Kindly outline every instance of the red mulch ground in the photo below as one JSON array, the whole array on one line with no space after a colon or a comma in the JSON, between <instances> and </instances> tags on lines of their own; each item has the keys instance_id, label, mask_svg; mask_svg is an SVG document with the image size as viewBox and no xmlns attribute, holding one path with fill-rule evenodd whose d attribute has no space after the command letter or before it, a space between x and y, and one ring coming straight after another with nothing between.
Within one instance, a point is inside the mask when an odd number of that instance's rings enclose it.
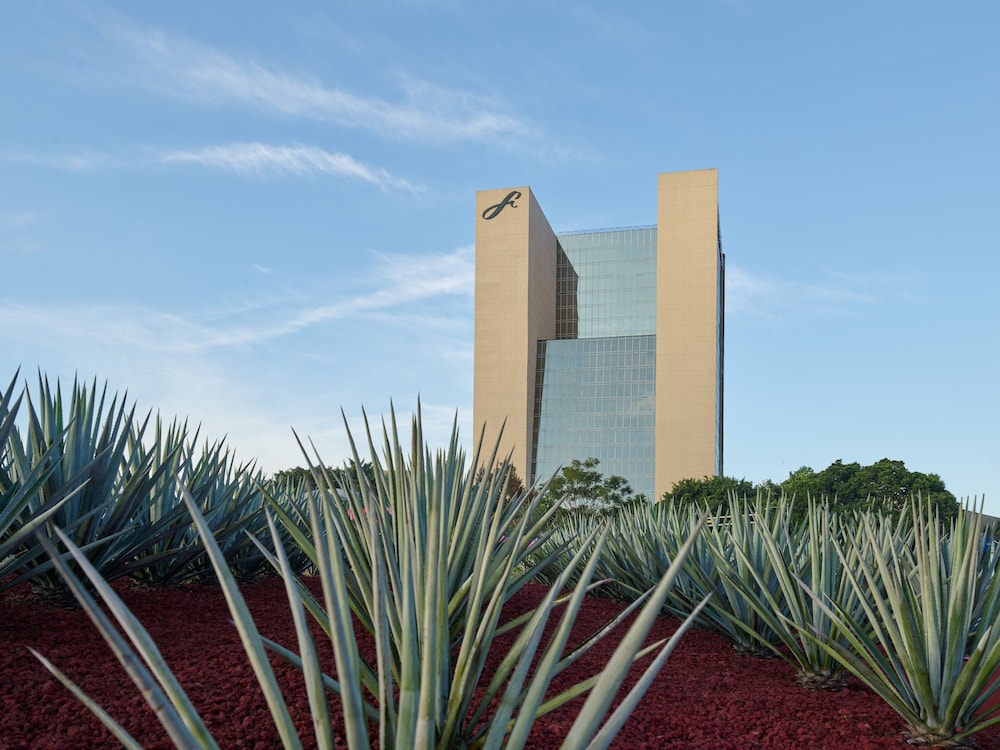
<instances>
[{"instance_id":1,"label":"red mulch ground","mask_svg":"<svg viewBox=\"0 0 1000 750\"><path fill-rule=\"evenodd\" d=\"M780 660L760 660L736 654L722 637L693 630L686 635L616 740L615 748L744 750L748 748L806 748L899 749L909 747L901 737L902 721L856 681L840 693L814 693L797 686L793 669ZM71 676L147 748L170 747L163 730L83 613L50 607L21 587L0 597L0 748L70 750L115 747L114 737L27 652L32 646ZM170 590L142 590L120 585L123 598L157 642L166 659L222 748L270 749L281 746L219 589L207 586ZM267 578L243 590L262 634L292 647L295 641L281 582ZM582 703L582 699L538 721L529 745L534 748L557 748ZM275 660L295 720L308 732L310 711L296 670ZM586 601L574 632L584 634L604 623L619 606L595 597ZM594 672L607 657L608 650L590 655L563 683ZM545 591L539 587L530 587L511 603L510 612L525 610ZM1000 728L977 735L981 750L1000 750ZM675 631L678 621L661 617L652 634L659 639Z\"/></svg>"}]
</instances>

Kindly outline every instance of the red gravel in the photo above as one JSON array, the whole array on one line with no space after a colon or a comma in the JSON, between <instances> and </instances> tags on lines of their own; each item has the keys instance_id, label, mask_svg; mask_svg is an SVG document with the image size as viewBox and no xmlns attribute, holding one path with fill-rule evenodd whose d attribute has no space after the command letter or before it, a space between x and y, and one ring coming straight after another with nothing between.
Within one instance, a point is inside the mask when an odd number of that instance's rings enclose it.
<instances>
[{"instance_id":1,"label":"red gravel","mask_svg":"<svg viewBox=\"0 0 1000 750\"><path fill-rule=\"evenodd\" d=\"M842 693L809 692L797 686L793 669L780 660L761 660L737 655L722 638L709 632L689 631L617 738L615 748L744 750L748 748L900 749L909 747L902 738L903 722L885 705L854 680ZM115 747L114 739L82 704L78 703L30 654L27 647L35 648L73 678L147 748L171 747L161 727L83 613L48 607L22 588L0 596L0 748L90 749ZM270 749L281 746L219 589L207 586L170 590L142 590L119 586L123 598L156 640L165 658L222 748ZM243 590L262 634L294 648L295 640L280 580L268 579ZM558 747L583 699L538 721L529 745L534 748ZM309 709L297 670L273 660L294 717L304 733L309 729ZM603 599L587 599L573 634L590 632L616 612L619 606ZM597 670L615 644L612 638L603 652L589 655L561 685ZM511 613L531 606L544 590L531 586L510 604ZM1000 750L1000 727L977 734L980 750ZM652 634L659 639L674 631L678 621L661 617Z\"/></svg>"}]
</instances>

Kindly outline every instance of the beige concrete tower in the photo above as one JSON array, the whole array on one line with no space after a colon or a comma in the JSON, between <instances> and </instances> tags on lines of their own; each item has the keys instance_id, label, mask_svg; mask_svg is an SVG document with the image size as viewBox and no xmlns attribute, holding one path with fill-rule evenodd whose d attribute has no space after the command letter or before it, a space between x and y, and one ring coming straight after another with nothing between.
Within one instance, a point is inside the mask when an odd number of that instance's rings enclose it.
<instances>
[{"instance_id":1,"label":"beige concrete tower","mask_svg":"<svg viewBox=\"0 0 1000 750\"><path fill-rule=\"evenodd\" d=\"M655 477L657 499L680 479L713 476L722 469L722 416L723 264L719 239L717 170L711 169L658 175L657 272L656 422Z\"/></svg>"},{"instance_id":2,"label":"beige concrete tower","mask_svg":"<svg viewBox=\"0 0 1000 750\"><path fill-rule=\"evenodd\" d=\"M573 460L599 456L604 473L621 473L653 501L680 480L722 473L723 260L719 237L717 170L659 174L657 226L555 235L528 187L479 191L476 197L475 320L473 419L476 439L483 428L489 445L505 423L501 448L527 483L541 479ZM535 414L536 396L541 395L539 414ZM540 347L547 353L539 363Z\"/></svg>"},{"instance_id":3,"label":"beige concrete tower","mask_svg":"<svg viewBox=\"0 0 1000 750\"><path fill-rule=\"evenodd\" d=\"M474 397L473 408L474 440L485 426L486 445L491 445L504 422L502 448L503 456L512 451L514 467L527 481L531 467L532 430L535 389L537 341L555 338L556 284L556 237L529 188L477 191L475 245Z\"/></svg>"}]
</instances>

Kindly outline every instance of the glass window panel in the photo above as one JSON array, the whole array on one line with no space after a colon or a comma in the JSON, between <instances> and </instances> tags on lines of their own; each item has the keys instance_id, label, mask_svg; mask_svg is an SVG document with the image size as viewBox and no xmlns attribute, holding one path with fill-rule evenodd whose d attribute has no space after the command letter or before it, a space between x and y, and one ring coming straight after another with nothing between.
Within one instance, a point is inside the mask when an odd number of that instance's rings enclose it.
<instances>
[{"instance_id":1,"label":"glass window panel","mask_svg":"<svg viewBox=\"0 0 1000 750\"><path fill-rule=\"evenodd\" d=\"M630 351L643 351L650 364L655 361L655 336L620 336L597 339L570 339L540 342L536 386L534 430L534 475L543 480L574 459L599 458L599 470L605 475L618 474L626 478L635 490L653 498L655 419L655 367L636 366L634 357L621 354Z\"/></svg>"}]
</instances>

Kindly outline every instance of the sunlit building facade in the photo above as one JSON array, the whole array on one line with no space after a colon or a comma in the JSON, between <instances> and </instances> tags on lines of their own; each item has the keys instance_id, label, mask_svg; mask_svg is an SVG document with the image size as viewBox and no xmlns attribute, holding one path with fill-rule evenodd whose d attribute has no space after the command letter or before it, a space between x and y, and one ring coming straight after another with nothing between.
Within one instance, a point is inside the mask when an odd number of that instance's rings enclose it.
<instances>
[{"instance_id":1,"label":"sunlit building facade","mask_svg":"<svg viewBox=\"0 0 1000 750\"><path fill-rule=\"evenodd\" d=\"M528 482L546 478L573 459L599 458L602 474L620 474L649 499L658 498L681 479L708 476L722 472L724 264L719 231L716 170L659 174L657 226L555 234L528 187L477 192L474 397L473 416L477 433L485 426L489 435L503 427L503 447Z\"/></svg>"}]
</instances>

